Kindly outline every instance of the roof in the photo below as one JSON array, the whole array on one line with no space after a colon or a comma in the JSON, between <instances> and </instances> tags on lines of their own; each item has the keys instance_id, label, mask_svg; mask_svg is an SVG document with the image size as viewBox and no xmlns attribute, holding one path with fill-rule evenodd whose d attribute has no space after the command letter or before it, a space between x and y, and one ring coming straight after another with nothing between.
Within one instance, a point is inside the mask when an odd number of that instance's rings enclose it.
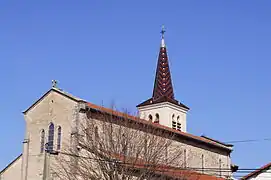
<instances>
[{"instance_id":1,"label":"roof","mask_svg":"<svg viewBox=\"0 0 271 180\"><path fill-rule=\"evenodd\" d=\"M169 132L172 132L182 137L193 141L198 143L202 143L208 146L216 147L217 148L225 150L223 151L231 152L232 150L232 148L225 145L226 144L216 142L216 141L208 139L203 137L197 136L184 132L173 129L159 124L150 122L143 119L141 119L137 117L129 115L125 113L119 112L112 109L99 106L88 102L87 104L89 108L90 108L103 112L117 116L123 118L125 118L139 122L143 124L147 124L157 128L165 130Z\"/></svg>"},{"instance_id":2,"label":"roof","mask_svg":"<svg viewBox=\"0 0 271 180\"><path fill-rule=\"evenodd\" d=\"M266 170L270 168L271 166L271 162L267 164L256 170L241 178L243 180L245 180L257 175Z\"/></svg>"},{"instance_id":3,"label":"roof","mask_svg":"<svg viewBox=\"0 0 271 180\"><path fill-rule=\"evenodd\" d=\"M22 155L21 153L19 156L18 156L11 162L2 170L0 171L0 175L1 174L6 170L19 159Z\"/></svg>"},{"instance_id":4,"label":"roof","mask_svg":"<svg viewBox=\"0 0 271 180\"><path fill-rule=\"evenodd\" d=\"M200 136L209 140L211 140L220 144L224 145L228 147L233 147L233 145L231 144L224 143L220 141L213 139L204 135Z\"/></svg>"},{"instance_id":5,"label":"roof","mask_svg":"<svg viewBox=\"0 0 271 180\"><path fill-rule=\"evenodd\" d=\"M28 108L24 111L23 112L24 114L28 112L31 109L37 104L45 97L51 92L56 92L63 95L68 98L75 101L80 102L78 101L86 102L86 101L80 98L74 96L58 88L53 87L49 90L42 96L36 101Z\"/></svg>"},{"instance_id":6,"label":"roof","mask_svg":"<svg viewBox=\"0 0 271 180\"><path fill-rule=\"evenodd\" d=\"M188 109L190 108L185 105L181 103L174 99L171 99L165 96L163 96L157 99L155 99L151 98L143 102L136 106L139 107L150 105L161 103L165 102L169 102L181 107L187 110L190 110Z\"/></svg>"}]
</instances>

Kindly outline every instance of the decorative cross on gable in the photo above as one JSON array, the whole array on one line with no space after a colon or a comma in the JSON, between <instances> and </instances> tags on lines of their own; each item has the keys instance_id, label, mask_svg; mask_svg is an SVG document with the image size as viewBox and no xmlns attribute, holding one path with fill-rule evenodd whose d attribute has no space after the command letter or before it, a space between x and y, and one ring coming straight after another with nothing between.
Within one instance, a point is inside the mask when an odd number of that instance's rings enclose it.
<instances>
[{"instance_id":1,"label":"decorative cross on gable","mask_svg":"<svg viewBox=\"0 0 271 180\"><path fill-rule=\"evenodd\" d=\"M57 83L59 83L55 80L52 80L52 86L53 88L57 88Z\"/></svg>"}]
</instances>

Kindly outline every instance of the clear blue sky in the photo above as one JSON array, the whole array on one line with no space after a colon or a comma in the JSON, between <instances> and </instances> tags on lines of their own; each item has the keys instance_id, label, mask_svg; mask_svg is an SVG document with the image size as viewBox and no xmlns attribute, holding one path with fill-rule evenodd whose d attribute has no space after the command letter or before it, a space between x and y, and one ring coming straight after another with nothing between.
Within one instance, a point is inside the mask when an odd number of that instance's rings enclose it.
<instances>
[{"instance_id":1,"label":"clear blue sky","mask_svg":"<svg viewBox=\"0 0 271 180\"><path fill-rule=\"evenodd\" d=\"M130 1L99 1L89 0L75 1L63 0L55 1L51 0L43 1L28 0L24 1L7 0L0 2L0 75L1 87L0 91L1 121L1 129L0 170L22 151L22 142L24 134L24 120L21 112L31 105L34 101L50 88L52 79L57 79L61 88L75 95L97 104L104 104L108 106L114 101L119 108L127 108L134 112L136 105L151 96L160 41L160 28L163 23L166 27L166 38L176 98L191 108L188 117L188 132L199 135L203 134L222 141L271 138L270 128L271 86L270 80L271 52L271 23L271 1L230 0L220 1L215 0L181 1L144 0ZM243 168L255 168L271 161L270 149L271 141L263 141L252 143L236 143L232 156L233 162Z\"/></svg>"}]
</instances>

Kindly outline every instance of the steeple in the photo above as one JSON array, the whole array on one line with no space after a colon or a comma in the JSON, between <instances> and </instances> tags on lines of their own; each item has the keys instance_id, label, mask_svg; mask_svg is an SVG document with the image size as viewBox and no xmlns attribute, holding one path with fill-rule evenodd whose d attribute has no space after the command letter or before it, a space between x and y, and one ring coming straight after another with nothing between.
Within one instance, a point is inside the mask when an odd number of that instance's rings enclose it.
<instances>
[{"instance_id":1,"label":"steeple","mask_svg":"<svg viewBox=\"0 0 271 180\"><path fill-rule=\"evenodd\" d=\"M183 104L177 101L174 96L174 92L172 83L168 57L167 52L165 41L165 30L163 26L161 33L162 34L160 47L159 52L154 85L152 97L138 105L137 106L139 113L140 118L150 121L154 123L158 123L165 126L170 127L174 129L186 132L186 115L189 108Z\"/></svg>"},{"instance_id":2,"label":"steeple","mask_svg":"<svg viewBox=\"0 0 271 180\"><path fill-rule=\"evenodd\" d=\"M153 91L152 97L138 105L136 106L139 107L144 106L152 104L165 102L169 102L182 107L186 109L190 109L188 107L181 103L180 103L175 99L174 94L173 84L172 83L168 57L167 52L165 41L165 32L166 32L164 27L163 25L161 32L161 42L159 52L157 65L156 69L156 73Z\"/></svg>"},{"instance_id":3,"label":"steeple","mask_svg":"<svg viewBox=\"0 0 271 180\"><path fill-rule=\"evenodd\" d=\"M164 96L169 99L174 100L174 94L170 71L168 58L167 53L164 36L165 32L164 26L163 25L161 33L162 35L160 48L157 65L156 74L153 92L153 97L152 95L153 100L156 100Z\"/></svg>"}]
</instances>

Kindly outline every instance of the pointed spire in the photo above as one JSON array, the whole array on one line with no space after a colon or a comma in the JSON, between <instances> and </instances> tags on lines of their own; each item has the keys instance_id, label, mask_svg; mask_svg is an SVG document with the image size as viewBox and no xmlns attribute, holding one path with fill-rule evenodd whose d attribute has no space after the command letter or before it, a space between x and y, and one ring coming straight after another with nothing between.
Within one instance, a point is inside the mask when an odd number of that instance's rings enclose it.
<instances>
[{"instance_id":1,"label":"pointed spire","mask_svg":"<svg viewBox=\"0 0 271 180\"><path fill-rule=\"evenodd\" d=\"M165 29L163 25L161 33L162 35L160 50L158 58L155 81L154 86L153 93L153 97L151 97L155 100L160 98L163 97L165 98L174 100L174 94L170 71L169 66L168 58L165 44L164 37Z\"/></svg>"},{"instance_id":2,"label":"pointed spire","mask_svg":"<svg viewBox=\"0 0 271 180\"><path fill-rule=\"evenodd\" d=\"M164 37L165 33L165 29L162 25L161 35L162 33L160 49L158 59L156 73L152 97L136 106L139 107L137 108L160 103L169 102L181 107L189 111L189 107L186 106L174 98L174 93L169 66L169 64L166 47Z\"/></svg>"}]
</instances>

